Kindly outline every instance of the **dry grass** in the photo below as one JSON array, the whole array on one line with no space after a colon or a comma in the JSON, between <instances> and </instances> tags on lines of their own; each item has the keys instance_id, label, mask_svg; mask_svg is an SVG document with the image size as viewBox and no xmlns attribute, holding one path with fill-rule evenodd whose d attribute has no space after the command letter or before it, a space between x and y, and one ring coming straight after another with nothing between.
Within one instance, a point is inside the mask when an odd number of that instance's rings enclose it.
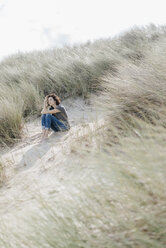
<instances>
[{"instance_id":1,"label":"dry grass","mask_svg":"<svg viewBox=\"0 0 166 248\"><path fill-rule=\"evenodd\" d=\"M115 39L99 40L93 43L88 42L84 45L69 47L65 47L61 49L57 49L47 50L43 52L35 52L22 54L20 53L10 56L2 61L0 64L0 75L1 79L0 84L0 96L3 96L8 99L15 98L15 95L18 95L18 103L22 108L22 117L26 118L27 116L36 114L40 116L40 108L44 95L51 92L56 92L62 99L73 96L80 95L84 97L88 97L90 92L96 92L101 85L100 82L100 78L108 73L114 76L118 74L119 66L125 67L126 63L131 63L139 65L141 61L148 57L147 52L152 52L151 56L156 45L161 44L165 37L165 27L156 27L152 25L148 27L140 29L136 28ZM0 103L3 109L6 109L6 104L0 99ZM10 140L14 139L15 135L11 133ZM2 138L4 143L6 138ZM164 48L164 42L162 46Z\"/></svg>"}]
</instances>

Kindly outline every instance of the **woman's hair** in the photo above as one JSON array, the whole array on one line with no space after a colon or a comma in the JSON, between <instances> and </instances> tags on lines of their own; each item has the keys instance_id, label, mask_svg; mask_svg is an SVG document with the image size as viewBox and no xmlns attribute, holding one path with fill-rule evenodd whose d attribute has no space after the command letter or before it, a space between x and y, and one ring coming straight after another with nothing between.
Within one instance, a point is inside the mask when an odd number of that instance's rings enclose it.
<instances>
[{"instance_id":1,"label":"woman's hair","mask_svg":"<svg viewBox=\"0 0 166 248\"><path fill-rule=\"evenodd\" d=\"M56 103L56 105L59 105L61 101L59 97L54 93L50 93L52 94L49 94L47 99L50 97L52 97Z\"/></svg>"}]
</instances>

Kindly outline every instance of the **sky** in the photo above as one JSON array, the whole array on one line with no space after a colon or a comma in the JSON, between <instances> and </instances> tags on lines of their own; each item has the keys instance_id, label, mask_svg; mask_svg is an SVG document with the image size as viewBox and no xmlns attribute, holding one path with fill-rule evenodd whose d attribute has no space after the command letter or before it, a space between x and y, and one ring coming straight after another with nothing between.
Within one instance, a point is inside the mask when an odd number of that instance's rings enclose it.
<instances>
[{"instance_id":1,"label":"sky","mask_svg":"<svg viewBox=\"0 0 166 248\"><path fill-rule=\"evenodd\" d=\"M70 45L82 43L102 38L113 37L135 26L145 26L151 23L158 25L162 25L166 24L166 18L164 0L0 0L0 59L1 59L17 52L24 52L47 49L55 47L62 47L65 45Z\"/></svg>"}]
</instances>

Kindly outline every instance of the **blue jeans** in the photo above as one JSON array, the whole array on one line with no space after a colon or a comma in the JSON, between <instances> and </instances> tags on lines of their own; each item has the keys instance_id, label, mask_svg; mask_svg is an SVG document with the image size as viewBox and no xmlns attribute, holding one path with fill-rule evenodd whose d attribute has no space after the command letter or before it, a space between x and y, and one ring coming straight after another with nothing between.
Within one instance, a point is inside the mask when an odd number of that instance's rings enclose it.
<instances>
[{"instance_id":1,"label":"blue jeans","mask_svg":"<svg viewBox=\"0 0 166 248\"><path fill-rule=\"evenodd\" d=\"M69 130L69 128L67 124L65 124L56 118L54 115L50 114L42 114L41 122L42 126L42 129L46 129L46 130L50 129L50 128L56 132L58 131L62 131Z\"/></svg>"}]
</instances>

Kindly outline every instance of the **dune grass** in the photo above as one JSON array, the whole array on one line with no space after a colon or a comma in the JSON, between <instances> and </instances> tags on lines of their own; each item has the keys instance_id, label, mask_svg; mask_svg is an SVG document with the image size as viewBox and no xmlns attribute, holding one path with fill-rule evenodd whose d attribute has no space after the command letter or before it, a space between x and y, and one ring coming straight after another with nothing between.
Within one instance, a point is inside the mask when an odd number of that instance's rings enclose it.
<instances>
[{"instance_id":1,"label":"dune grass","mask_svg":"<svg viewBox=\"0 0 166 248\"><path fill-rule=\"evenodd\" d=\"M0 63L0 74L1 78L0 83L0 96L3 95L6 99L15 98L16 93L19 99L18 104L23 107L21 111L22 119L26 118L30 115L40 115L40 111L42 107L42 102L46 94L53 92L57 94L63 99L68 97L77 96L88 97L90 92L97 92L101 85L100 78L108 73L115 77L118 74L119 66L125 67L127 63L139 64L143 60L148 57L147 52L153 53L149 56L153 56L154 50L157 44L162 44L163 50L165 49L163 42L166 36L165 27L156 27L152 25L143 29L136 28L114 39L100 40L93 43L87 42L86 44L72 47L65 47L61 49L53 49L40 52L35 52L22 54L20 53L8 57ZM2 129L0 133L4 133L0 140L2 140L1 144L9 141L14 142L17 135L11 132L7 131L7 137L10 132L10 139L5 139L6 135L4 130ZM8 111L5 103L0 99L0 103L4 111ZM18 116L20 113L20 108L19 110ZM19 136L21 135L21 130Z\"/></svg>"},{"instance_id":2,"label":"dune grass","mask_svg":"<svg viewBox=\"0 0 166 248\"><path fill-rule=\"evenodd\" d=\"M0 130L0 134L1 140L0 138L0 143L5 145L13 143L21 137L22 123L22 111L21 100L19 104L18 102L17 95L15 99L14 100L13 96L8 95L7 97L3 96L0 101L2 105L0 106L2 106L0 110L0 124L1 122ZM2 107L5 106L5 108Z\"/></svg>"}]
</instances>

